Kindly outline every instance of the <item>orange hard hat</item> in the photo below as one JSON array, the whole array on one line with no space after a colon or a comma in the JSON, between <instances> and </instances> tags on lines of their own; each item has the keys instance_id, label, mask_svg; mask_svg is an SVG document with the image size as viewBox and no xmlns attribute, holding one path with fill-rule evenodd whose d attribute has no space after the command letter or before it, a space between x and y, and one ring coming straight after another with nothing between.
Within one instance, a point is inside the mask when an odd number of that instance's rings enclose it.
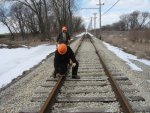
<instances>
[{"instance_id":1,"label":"orange hard hat","mask_svg":"<svg viewBox=\"0 0 150 113\"><path fill-rule=\"evenodd\" d=\"M67 45L65 44L58 44L58 48L57 49L59 54L63 55L64 54L67 52Z\"/></svg>"},{"instance_id":2,"label":"orange hard hat","mask_svg":"<svg viewBox=\"0 0 150 113\"><path fill-rule=\"evenodd\" d=\"M67 31L67 27L65 26L63 26L62 29L62 31Z\"/></svg>"}]
</instances>

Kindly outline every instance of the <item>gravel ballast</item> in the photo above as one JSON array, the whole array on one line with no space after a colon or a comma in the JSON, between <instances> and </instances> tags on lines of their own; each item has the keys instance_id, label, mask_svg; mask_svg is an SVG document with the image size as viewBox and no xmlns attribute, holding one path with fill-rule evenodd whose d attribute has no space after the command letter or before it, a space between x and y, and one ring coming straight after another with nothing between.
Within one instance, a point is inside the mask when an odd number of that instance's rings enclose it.
<instances>
[{"instance_id":1,"label":"gravel ballast","mask_svg":"<svg viewBox=\"0 0 150 113\"><path fill-rule=\"evenodd\" d=\"M34 96L37 91L38 93L42 85L48 85L49 82L51 86L52 85L53 85L57 82L51 81L45 82L47 79L51 79L54 67L53 66L53 62L54 56L52 55L45 60L33 70L17 81L5 89L0 92L0 113L18 113L23 107L27 108L31 106L34 106L38 108L44 103L35 102L31 102L31 100ZM124 85L120 85L120 87L124 89L128 89L128 84L132 84L132 87L129 88L135 89L139 92L129 92L124 94L128 96L129 96L133 94L137 96L143 96L146 101L137 103L135 102L131 102L132 106L150 106L150 82L147 80L150 80L150 66L147 66L137 61L131 61L133 62L140 67L144 71L140 72L131 70L129 66L123 61L105 47L101 40L98 39L94 37L92 37L100 55L101 55L109 69L114 76L124 76L129 78L130 79L125 81L123 80L118 80L118 83L124 83ZM85 48L86 49L81 49L79 50L80 54L77 55L77 59L79 60L79 71L78 75L82 78L90 77L94 75L95 79L97 77L102 77L105 76L104 69L103 71L102 66L98 61L97 63L98 57L96 56L95 58L95 51L91 44L86 43L83 48ZM85 94L84 93L78 94L76 94L68 95L72 97L82 97L103 96L101 97L109 96L114 97L114 95L111 91L110 85L106 78L104 77L104 80L95 82L96 81L81 81L83 82L70 81L66 82L61 90L62 91L72 91L71 88L67 87L69 83L80 85L80 84L97 83L108 83L107 86L99 87L94 86L86 87L80 87L78 86L74 87L74 91L84 91L91 90L91 91L95 89L100 91L105 90L109 91L111 92L99 93L93 92ZM112 104L90 102L90 103L84 103L80 102L72 105L69 103L64 104L58 103L53 106L54 110L53 113L57 113L62 112L59 110L63 110L65 111L67 109L71 110L75 110L85 108L92 108L92 107L96 109L100 108L103 109L108 109L108 111L113 112L117 112L119 108L118 109L119 104L118 102L110 103ZM77 43L81 40L79 39L72 44L71 45L72 50L76 50L78 44ZM59 97L69 96L64 93L62 93L62 94L57 97ZM39 96L42 95L46 97L49 94L38 94ZM92 51L90 55L87 56L88 51ZM47 89L42 87L42 91L43 90ZM49 90L52 90L52 87L50 87ZM70 77L71 75L71 71L69 75Z\"/></svg>"},{"instance_id":2,"label":"gravel ballast","mask_svg":"<svg viewBox=\"0 0 150 113\"><path fill-rule=\"evenodd\" d=\"M145 98L145 100L147 101L143 102L143 106L150 106L150 83L148 83L148 80L150 80L150 66L144 65L144 64L137 61L135 61L137 66L138 66L142 69L144 70L141 72L132 70L126 63L126 62L119 58L113 53L105 47L101 40L97 39L98 38L93 37L94 43L95 43L97 48L98 48L99 52L107 65L109 65L109 63L114 65L121 73L121 75L124 75L129 78L130 82L132 82L133 85L136 90L137 88L139 94L137 95L140 95Z\"/></svg>"},{"instance_id":3,"label":"gravel ballast","mask_svg":"<svg viewBox=\"0 0 150 113\"><path fill-rule=\"evenodd\" d=\"M35 102L31 102L31 100L37 90L38 90L39 86L43 85L48 78L52 75L54 69L53 64L53 62L54 56L52 55L42 62L31 71L29 70L25 76L24 74L22 78L21 76L21 79L16 78L17 81L6 88L4 90L0 91L0 113L17 113L23 108L27 108L31 106L41 106L41 104ZM76 43L78 43L80 39L78 39L73 43L71 45L72 49L75 50L77 45L79 45Z\"/></svg>"}]
</instances>

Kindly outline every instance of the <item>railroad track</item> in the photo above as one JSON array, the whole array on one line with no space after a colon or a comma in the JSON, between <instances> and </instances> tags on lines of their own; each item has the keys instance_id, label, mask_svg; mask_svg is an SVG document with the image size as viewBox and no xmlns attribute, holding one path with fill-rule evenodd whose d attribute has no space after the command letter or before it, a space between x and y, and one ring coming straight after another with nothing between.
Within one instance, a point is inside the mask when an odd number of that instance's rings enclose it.
<instances>
[{"instance_id":1,"label":"railroad track","mask_svg":"<svg viewBox=\"0 0 150 113\"><path fill-rule=\"evenodd\" d=\"M150 112L150 107L141 106L140 102L145 101L144 98L138 95L138 90L135 89L129 79L120 72L115 66L111 64L107 66L101 57L97 48L95 44L94 46L93 39L88 35L84 35L83 40L80 45L76 52L77 52L76 57L79 62L79 66L78 75L82 78L78 79L71 79L71 71L67 77L61 77L58 79L49 78L39 89L35 94L37 94L30 100L39 106L43 106L40 109L39 107L29 108L19 113L76 113L108 113L119 112L128 113L139 112L143 113L146 112Z\"/></svg>"}]
</instances>

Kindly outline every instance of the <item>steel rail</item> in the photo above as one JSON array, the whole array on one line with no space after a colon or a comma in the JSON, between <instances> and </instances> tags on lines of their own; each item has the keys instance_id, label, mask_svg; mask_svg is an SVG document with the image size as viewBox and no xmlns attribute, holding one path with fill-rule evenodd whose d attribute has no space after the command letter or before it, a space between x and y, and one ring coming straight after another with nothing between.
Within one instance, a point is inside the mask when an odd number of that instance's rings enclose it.
<instances>
[{"instance_id":1,"label":"steel rail","mask_svg":"<svg viewBox=\"0 0 150 113\"><path fill-rule=\"evenodd\" d=\"M118 99L124 113L134 113L133 109L132 108L127 99L120 88L116 82L116 81L111 74L107 68L103 60L102 59L102 58L98 52L98 51L95 45L94 44L94 43L91 37L90 36L90 40L93 45L100 60L100 62L101 62L103 67L106 74L109 78L109 80L112 85L112 87L114 91L117 98Z\"/></svg>"},{"instance_id":2,"label":"steel rail","mask_svg":"<svg viewBox=\"0 0 150 113\"><path fill-rule=\"evenodd\" d=\"M54 87L52 91L46 100L46 101L40 111L40 113L49 113L50 109L51 111L51 106L52 106L55 100L55 96L56 96L64 81L66 77L65 76L61 76L58 80L58 81Z\"/></svg>"}]
</instances>

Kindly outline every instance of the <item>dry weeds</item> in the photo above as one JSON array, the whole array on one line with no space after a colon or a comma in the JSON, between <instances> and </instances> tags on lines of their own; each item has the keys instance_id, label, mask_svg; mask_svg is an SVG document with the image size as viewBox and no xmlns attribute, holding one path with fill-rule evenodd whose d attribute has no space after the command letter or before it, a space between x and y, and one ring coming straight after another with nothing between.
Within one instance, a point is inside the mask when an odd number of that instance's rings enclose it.
<instances>
[{"instance_id":1,"label":"dry weeds","mask_svg":"<svg viewBox=\"0 0 150 113\"><path fill-rule=\"evenodd\" d=\"M124 32L112 31L114 32L110 31L112 32L103 32L102 36L102 40L103 40L115 46L119 47L123 49L127 52L135 55L139 57L137 58L143 58L150 59L150 44L149 42L145 43L139 42L135 42L131 41L129 37L128 32Z\"/></svg>"},{"instance_id":2,"label":"dry weeds","mask_svg":"<svg viewBox=\"0 0 150 113\"><path fill-rule=\"evenodd\" d=\"M32 47L37 46L43 44L55 44L54 38L53 40L46 39L45 41L41 41L40 38L39 38L35 36L28 38L23 40L22 38L15 38L14 42L12 39L11 41L9 37L1 38L0 39L0 44L5 44L13 48L13 47L17 48L15 47L19 47L23 45Z\"/></svg>"}]
</instances>

